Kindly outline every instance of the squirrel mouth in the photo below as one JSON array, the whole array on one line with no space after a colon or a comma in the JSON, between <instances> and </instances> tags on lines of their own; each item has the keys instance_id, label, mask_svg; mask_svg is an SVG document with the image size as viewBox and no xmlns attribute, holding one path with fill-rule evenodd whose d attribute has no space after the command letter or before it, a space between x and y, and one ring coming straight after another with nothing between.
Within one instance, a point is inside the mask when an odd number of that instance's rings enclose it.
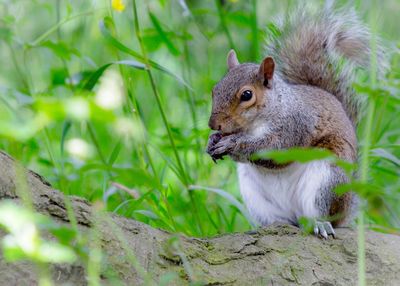
<instances>
[{"instance_id":1,"label":"squirrel mouth","mask_svg":"<svg viewBox=\"0 0 400 286\"><path fill-rule=\"evenodd\" d=\"M225 132L219 131L219 132L223 138L224 137L231 135L240 133L242 130L239 128L238 128L234 130L230 130L229 132Z\"/></svg>"},{"instance_id":2,"label":"squirrel mouth","mask_svg":"<svg viewBox=\"0 0 400 286\"><path fill-rule=\"evenodd\" d=\"M234 134L233 132L225 133L220 132L220 134L223 138L224 137Z\"/></svg>"}]
</instances>

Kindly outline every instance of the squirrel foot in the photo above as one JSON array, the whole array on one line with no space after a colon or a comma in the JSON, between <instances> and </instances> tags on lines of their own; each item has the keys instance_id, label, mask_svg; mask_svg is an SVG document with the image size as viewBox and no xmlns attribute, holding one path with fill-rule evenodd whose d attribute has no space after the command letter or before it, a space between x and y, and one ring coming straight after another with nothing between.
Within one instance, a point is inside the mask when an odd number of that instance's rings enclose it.
<instances>
[{"instance_id":1,"label":"squirrel foot","mask_svg":"<svg viewBox=\"0 0 400 286\"><path fill-rule=\"evenodd\" d=\"M333 238L335 238L335 232L330 222L326 221L317 221L316 219L314 229L314 233L316 236L320 236L325 239L328 239L328 235L332 235Z\"/></svg>"}]
</instances>

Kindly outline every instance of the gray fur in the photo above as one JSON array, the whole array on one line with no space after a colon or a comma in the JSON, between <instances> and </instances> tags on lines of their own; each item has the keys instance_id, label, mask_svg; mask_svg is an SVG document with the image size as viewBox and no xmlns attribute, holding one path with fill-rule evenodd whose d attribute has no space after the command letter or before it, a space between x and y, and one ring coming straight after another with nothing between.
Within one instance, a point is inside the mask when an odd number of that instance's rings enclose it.
<instances>
[{"instance_id":1,"label":"gray fur","mask_svg":"<svg viewBox=\"0 0 400 286\"><path fill-rule=\"evenodd\" d=\"M272 56L277 62L278 71L284 80L292 84L314 85L336 96L343 106L351 120L356 123L360 108L351 85L356 67L367 67L371 56L370 43L370 32L360 21L352 9L343 10L335 13L326 10L318 14L308 12L306 7L302 7L297 12L292 14L281 27L281 35L272 38L272 42L267 47L267 54ZM382 51L378 49L378 59L382 59ZM383 65L382 61L378 61L381 67Z\"/></svg>"},{"instance_id":2,"label":"gray fur","mask_svg":"<svg viewBox=\"0 0 400 286\"><path fill-rule=\"evenodd\" d=\"M332 164L331 169L332 175L330 176L330 180L323 185L321 187L319 191L319 195L316 199L316 204L321 213L320 212L321 217L326 217L327 219L330 215L330 210L331 206L335 201L339 199L338 195L334 192L332 190L336 187L340 185L348 183L349 179L345 173L342 169ZM342 205L343 208L340 213L342 215L346 217L345 224L351 220L354 216L354 199L352 198L356 196L354 193L349 193L351 199L347 202L349 209L344 210L345 206ZM349 206L353 206L352 208Z\"/></svg>"},{"instance_id":3,"label":"gray fur","mask_svg":"<svg viewBox=\"0 0 400 286\"><path fill-rule=\"evenodd\" d=\"M311 86L305 86L289 85L277 75L275 75L272 89L266 89L266 101L261 110L248 110L246 116L249 120L244 127L232 121L230 132L235 131L235 133L222 138L218 143L209 147L208 152L218 156L229 154L234 160L243 162L249 160L250 155L262 150L275 149L285 149L293 147L309 147L314 139L318 118L318 113L328 105L336 105L337 109L331 116L336 117L346 124L347 117L337 100L327 93ZM258 66L251 64L241 64L228 73L214 88L213 114L228 109L234 98L234 94L242 85L251 83L256 84L261 84L257 76ZM260 122L267 123L271 130L264 136L256 137L250 133L258 126Z\"/></svg>"},{"instance_id":4,"label":"gray fur","mask_svg":"<svg viewBox=\"0 0 400 286\"><path fill-rule=\"evenodd\" d=\"M236 66L240 65L239 64L239 60L238 62L237 56L234 50L233 49L228 53L227 60L227 65L229 70L230 70Z\"/></svg>"},{"instance_id":5,"label":"gray fur","mask_svg":"<svg viewBox=\"0 0 400 286\"><path fill-rule=\"evenodd\" d=\"M213 90L213 113L224 112L232 103L235 99L235 95L241 87L247 84L253 84L257 83L258 79L258 73L259 65L252 63L246 63L233 67L232 67L224 78L216 84Z\"/></svg>"}]
</instances>

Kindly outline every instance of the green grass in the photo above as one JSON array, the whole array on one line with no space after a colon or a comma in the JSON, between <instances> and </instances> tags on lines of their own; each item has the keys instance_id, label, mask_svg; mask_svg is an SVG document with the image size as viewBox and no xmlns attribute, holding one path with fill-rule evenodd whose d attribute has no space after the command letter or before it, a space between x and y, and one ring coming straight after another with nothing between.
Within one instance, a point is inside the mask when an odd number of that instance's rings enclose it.
<instances>
[{"instance_id":1,"label":"green grass","mask_svg":"<svg viewBox=\"0 0 400 286\"><path fill-rule=\"evenodd\" d=\"M2 68L0 72L0 148L19 160L24 165L43 175L58 189L67 194L82 196L93 202L101 201L107 210L170 231L198 237L247 230L252 227L239 194L234 162L226 159L215 165L205 152L205 148L209 131L207 124L211 103L211 88L226 72L226 54L230 48L235 48L241 62L259 62L264 55L262 46L274 16L289 12L296 4L291 1L219 1L125 1L126 7L122 12L113 11L109 1L20 1L6 3L0 0L0 56ZM357 190L367 202L361 217L367 227L394 233L400 229L400 168L400 56L399 52L400 38L397 21L400 8L398 1L388 0L382 5L375 4L377 15L371 15L372 5L364 1L357 1L357 10L389 49L390 68L383 79L375 79L375 72L381 63L373 59L371 74L361 73L356 80L355 87L358 93L369 102L358 129L361 154L360 179ZM120 94L123 101L100 103L100 92L110 87L108 82L110 78L119 84L112 86L114 94ZM90 273L95 280L98 271L93 263ZM97 260L96 246L90 259ZM315 7L322 5L322 1L312 1Z\"/></svg>"}]
</instances>

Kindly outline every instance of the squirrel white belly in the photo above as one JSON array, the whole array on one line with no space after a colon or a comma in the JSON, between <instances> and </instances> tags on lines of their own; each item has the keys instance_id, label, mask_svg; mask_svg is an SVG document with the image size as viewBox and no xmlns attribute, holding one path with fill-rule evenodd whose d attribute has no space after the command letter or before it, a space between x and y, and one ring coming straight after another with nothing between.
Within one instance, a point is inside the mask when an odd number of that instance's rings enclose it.
<instances>
[{"instance_id":1,"label":"squirrel white belly","mask_svg":"<svg viewBox=\"0 0 400 286\"><path fill-rule=\"evenodd\" d=\"M228 73L214 86L212 94L212 110L209 122L209 127L217 132L210 135L207 151L214 161L228 155L238 163L238 171L241 193L251 215L262 225L268 225L274 222L284 222L297 225L300 217L304 216L316 219L315 233L326 238L328 234L334 234L333 226L345 225L352 217L357 199L354 193L348 192L342 195L336 194L334 190L337 186L348 183L350 179L343 170L331 162L323 161L310 162L306 164L292 163L281 165L269 159L254 159L254 154L267 150L280 150L296 147L328 149L340 159L354 163L357 158L357 142L355 129L359 110L352 82L356 67L368 67L371 51L369 47L370 37L368 30L358 19L355 13L351 11L336 12L328 10L313 14L307 13L305 8L300 10L288 17L269 44L267 50L268 55L260 64L248 63L240 64L234 51L229 51L227 59ZM333 223L320 223L320 219L329 220ZM378 59L382 58L378 47Z\"/></svg>"},{"instance_id":2,"label":"squirrel white belly","mask_svg":"<svg viewBox=\"0 0 400 286\"><path fill-rule=\"evenodd\" d=\"M325 161L315 161L303 164L295 163L282 169L268 169L251 164L245 163L238 163L237 169L241 194L251 216L261 225L269 225L276 222L287 223L297 225L300 217L309 217L311 218L320 216L319 210L314 202L319 194L318 192L322 186L328 183L331 175L329 163Z\"/></svg>"}]
</instances>

